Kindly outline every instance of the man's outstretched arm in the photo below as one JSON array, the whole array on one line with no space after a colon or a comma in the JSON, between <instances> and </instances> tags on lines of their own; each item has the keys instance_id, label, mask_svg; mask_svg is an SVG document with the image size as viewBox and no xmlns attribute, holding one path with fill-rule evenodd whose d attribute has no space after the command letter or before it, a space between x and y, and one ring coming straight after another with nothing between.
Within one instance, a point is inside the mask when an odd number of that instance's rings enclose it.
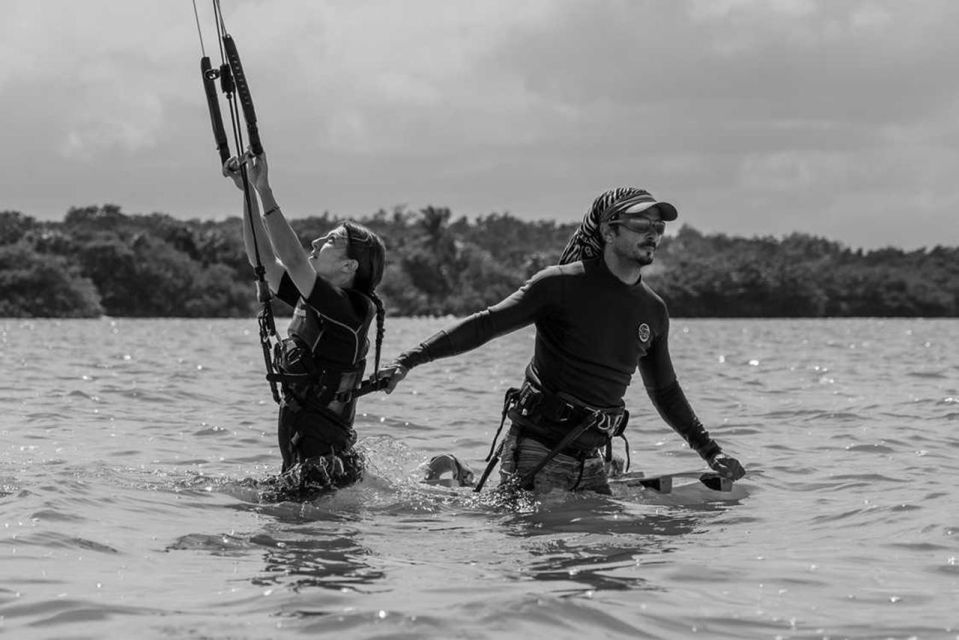
<instances>
[{"instance_id":1,"label":"man's outstretched arm","mask_svg":"<svg viewBox=\"0 0 959 640\"><path fill-rule=\"evenodd\" d=\"M457 355L474 349L497 337L504 335L534 322L537 316L546 306L550 291L554 285L548 269L533 276L524 286L496 305L467 317L438 332L415 347L404 352L393 362L380 370L379 376L388 379L386 391L391 392L413 367L441 358Z\"/></svg>"}]
</instances>

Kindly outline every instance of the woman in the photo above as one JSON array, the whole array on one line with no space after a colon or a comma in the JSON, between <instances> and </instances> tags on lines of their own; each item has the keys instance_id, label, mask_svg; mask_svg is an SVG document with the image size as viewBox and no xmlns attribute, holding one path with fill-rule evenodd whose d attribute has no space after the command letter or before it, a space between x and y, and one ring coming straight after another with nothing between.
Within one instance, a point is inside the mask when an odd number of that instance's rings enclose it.
<instances>
[{"instance_id":1,"label":"woman","mask_svg":"<svg viewBox=\"0 0 959 640\"><path fill-rule=\"evenodd\" d=\"M362 379L369 342L367 334L374 317L377 323L374 372L378 369L384 329L384 307L374 291L384 272L385 246L377 235L362 225L347 221L311 243L311 252L305 250L277 204L269 183L266 157L244 154L249 180L262 200L262 216L255 196L245 200L244 242L249 261L255 268L257 252L268 284L277 297L295 307L287 338L277 344L275 361L283 391L278 420L278 437L284 475L295 476L295 482L338 488L361 480L365 461L355 447L356 433L353 427L356 399L353 393ZM239 159L233 158L224 166L224 173L243 190Z\"/></svg>"}]
</instances>

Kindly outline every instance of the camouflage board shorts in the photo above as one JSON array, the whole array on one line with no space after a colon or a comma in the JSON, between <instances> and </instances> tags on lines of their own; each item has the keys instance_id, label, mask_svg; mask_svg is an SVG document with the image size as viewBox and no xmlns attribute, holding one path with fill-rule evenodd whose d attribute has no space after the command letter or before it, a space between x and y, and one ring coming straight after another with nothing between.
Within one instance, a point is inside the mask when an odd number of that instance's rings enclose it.
<instances>
[{"instance_id":1,"label":"camouflage board shorts","mask_svg":"<svg viewBox=\"0 0 959 640\"><path fill-rule=\"evenodd\" d=\"M561 453L559 453L538 472L533 480L533 490L538 493L545 493L555 489L563 490L590 491L605 494L611 494L608 480L612 465L598 454L583 460ZM519 427L514 424L510 428L503 443L500 472L501 484L513 482L535 468L550 452L550 448L536 440L521 436Z\"/></svg>"}]
</instances>

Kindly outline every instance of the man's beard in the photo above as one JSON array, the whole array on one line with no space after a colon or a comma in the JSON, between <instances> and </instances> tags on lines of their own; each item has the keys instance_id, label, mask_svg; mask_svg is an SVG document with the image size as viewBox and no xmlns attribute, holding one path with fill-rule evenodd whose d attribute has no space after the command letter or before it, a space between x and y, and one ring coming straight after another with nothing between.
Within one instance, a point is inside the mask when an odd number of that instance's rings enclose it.
<instances>
[{"instance_id":1,"label":"man's beard","mask_svg":"<svg viewBox=\"0 0 959 640\"><path fill-rule=\"evenodd\" d=\"M638 256L633 259L638 265L642 267L650 265L654 261L655 255L656 245L643 245L642 248L649 251L649 253Z\"/></svg>"},{"instance_id":2,"label":"man's beard","mask_svg":"<svg viewBox=\"0 0 959 640\"><path fill-rule=\"evenodd\" d=\"M614 252L621 264L633 264L639 267L644 267L649 265L654 261L656 245L652 244L650 245L640 245L644 251L641 255L635 248L626 248L614 247Z\"/></svg>"}]
</instances>

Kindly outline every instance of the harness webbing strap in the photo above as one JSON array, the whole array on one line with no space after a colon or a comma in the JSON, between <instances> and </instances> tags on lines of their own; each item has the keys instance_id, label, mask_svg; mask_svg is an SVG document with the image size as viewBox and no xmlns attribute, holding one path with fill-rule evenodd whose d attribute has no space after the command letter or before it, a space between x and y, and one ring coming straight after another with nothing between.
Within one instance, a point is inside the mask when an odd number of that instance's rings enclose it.
<instances>
[{"instance_id":1,"label":"harness webbing strap","mask_svg":"<svg viewBox=\"0 0 959 640\"><path fill-rule=\"evenodd\" d=\"M495 448L496 442L500 435L509 411L517 399L520 390L514 387L511 387L506 391L502 410L501 421L492 441L490 451L485 460L488 461L493 457L493 453Z\"/></svg>"},{"instance_id":2,"label":"harness webbing strap","mask_svg":"<svg viewBox=\"0 0 959 640\"><path fill-rule=\"evenodd\" d=\"M520 390L514 387L510 387L505 394L500 424L494 436L489 453L485 459L488 463L479 481L473 491L478 493L483 487L491 472L499 462L502 449L502 443L497 450L496 444L506 420L509 411L516 402L520 394Z\"/></svg>"},{"instance_id":3,"label":"harness webbing strap","mask_svg":"<svg viewBox=\"0 0 959 640\"><path fill-rule=\"evenodd\" d=\"M556 446L530 471L524 474L520 479L519 486L524 487L528 483L535 478L536 474L544 468L557 455L587 430L598 422L603 414L599 411L588 416L577 425L574 429L570 430Z\"/></svg>"},{"instance_id":4,"label":"harness webbing strap","mask_svg":"<svg viewBox=\"0 0 959 640\"><path fill-rule=\"evenodd\" d=\"M579 485L582 479L584 471L585 464L586 458L581 458L579 462L579 468L577 478L573 485L568 489L571 491L575 491Z\"/></svg>"},{"instance_id":5,"label":"harness webbing strap","mask_svg":"<svg viewBox=\"0 0 959 640\"><path fill-rule=\"evenodd\" d=\"M312 388L318 386L315 382L315 378L309 374L296 374L278 373L275 372L271 373L267 373L265 377L272 384L278 383L285 384L312 384ZM345 391L337 391L329 398L333 401L342 402L348 402L354 398L369 392L368 385L366 390L362 387Z\"/></svg>"},{"instance_id":6,"label":"harness webbing strap","mask_svg":"<svg viewBox=\"0 0 959 640\"><path fill-rule=\"evenodd\" d=\"M624 433L622 433L618 436L623 439L625 449L626 459L626 463L625 467L624 472L628 472L631 465L630 449L628 441Z\"/></svg>"},{"instance_id":7,"label":"harness webbing strap","mask_svg":"<svg viewBox=\"0 0 959 640\"><path fill-rule=\"evenodd\" d=\"M612 415L606 411L581 407L579 410L588 412L579 423L562 438L537 465L534 469L521 477L519 486L524 486L555 457L589 429L594 427L607 435L606 455L607 460L611 459L610 444L613 436L622 437L626 446L626 470L630 464L629 446L623 433L629 417L629 412L624 409L620 415ZM507 417L514 407L523 407L523 416L528 415L529 411L525 408L534 396L538 396L538 400L534 401L534 411L542 408L545 404L542 399L548 397L542 391L532 388L527 381L521 389L509 388L505 394L500 423L496 431L488 454L485 459L488 463L473 492L481 491L492 471L500 461L504 443L497 444ZM563 415L569 416L571 412L578 408L564 401L550 403L560 408ZM571 489L577 487L582 478L585 458L580 458L579 476Z\"/></svg>"}]
</instances>

